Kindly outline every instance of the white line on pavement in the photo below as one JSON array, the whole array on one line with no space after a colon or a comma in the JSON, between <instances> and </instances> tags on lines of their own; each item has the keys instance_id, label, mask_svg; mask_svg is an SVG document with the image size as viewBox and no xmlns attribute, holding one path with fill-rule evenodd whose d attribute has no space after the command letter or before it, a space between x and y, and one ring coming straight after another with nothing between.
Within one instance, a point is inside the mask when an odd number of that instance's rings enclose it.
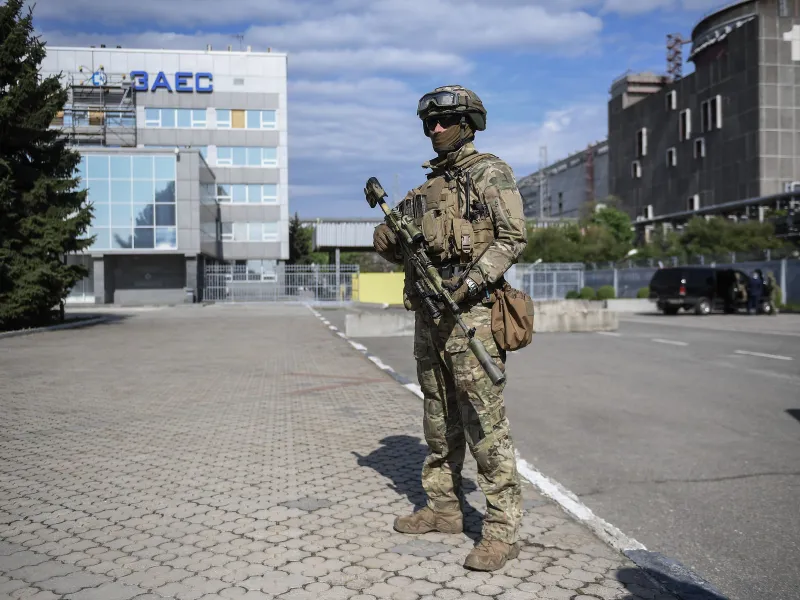
<instances>
[{"instance_id":1,"label":"white line on pavement","mask_svg":"<svg viewBox=\"0 0 800 600\"><path fill-rule=\"evenodd\" d=\"M601 331L597 331L599 332L595 332L599 335L602 335L616 337L621 337L622 335L621 333L613 332Z\"/></svg>"},{"instance_id":2,"label":"white line on pavement","mask_svg":"<svg viewBox=\"0 0 800 600\"><path fill-rule=\"evenodd\" d=\"M519 452L515 450L516 454L518 471L536 487L541 493L555 501L569 514L587 526L597 535L607 543L619 551L634 550L646 550L645 546L636 540L627 536L611 524L594 514L590 508L581 502L577 496L555 481L547 477L519 456Z\"/></svg>"},{"instance_id":3,"label":"white line on pavement","mask_svg":"<svg viewBox=\"0 0 800 600\"><path fill-rule=\"evenodd\" d=\"M792 357L756 352L741 350L736 350L735 354L752 356L782 360L790 361L794 359Z\"/></svg>"},{"instance_id":4,"label":"white line on pavement","mask_svg":"<svg viewBox=\"0 0 800 600\"><path fill-rule=\"evenodd\" d=\"M652 341L659 343L680 346L686 346L689 344L688 343L680 341L671 340L658 338L653 338Z\"/></svg>"}]
</instances>

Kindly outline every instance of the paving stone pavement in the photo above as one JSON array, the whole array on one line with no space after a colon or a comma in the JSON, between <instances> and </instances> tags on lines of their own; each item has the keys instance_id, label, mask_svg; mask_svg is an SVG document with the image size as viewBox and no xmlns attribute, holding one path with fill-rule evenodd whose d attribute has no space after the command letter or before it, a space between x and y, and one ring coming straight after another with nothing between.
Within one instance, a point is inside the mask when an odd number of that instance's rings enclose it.
<instances>
[{"instance_id":1,"label":"paving stone pavement","mask_svg":"<svg viewBox=\"0 0 800 600\"><path fill-rule=\"evenodd\" d=\"M87 600L232 599L341 600L554 599L674 599L657 591L642 572L526 484L521 555L496 573L466 571L461 564L479 536L483 498L475 483L474 460L466 458L467 531L461 535L404 536L392 530L393 517L425 502L418 475L427 450L422 437L421 402L321 324L304 306L195 306L132 314L122 320L83 329L48 332L0 341L0 598Z\"/></svg>"}]
</instances>

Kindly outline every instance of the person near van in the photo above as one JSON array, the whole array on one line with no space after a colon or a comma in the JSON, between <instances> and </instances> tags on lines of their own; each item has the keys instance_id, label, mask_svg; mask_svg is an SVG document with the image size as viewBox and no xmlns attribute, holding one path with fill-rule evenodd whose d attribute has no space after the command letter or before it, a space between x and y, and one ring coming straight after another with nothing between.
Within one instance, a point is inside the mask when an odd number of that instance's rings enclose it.
<instances>
[{"instance_id":1,"label":"person near van","mask_svg":"<svg viewBox=\"0 0 800 600\"><path fill-rule=\"evenodd\" d=\"M758 270L753 271L749 281L748 292L747 313L752 315L751 311L755 311L757 314L763 292L763 281Z\"/></svg>"},{"instance_id":2,"label":"person near van","mask_svg":"<svg viewBox=\"0 0 800 600\"><path fill-rule=\"evenodd\" d=\"M779 289L778 283L772 271L768 271L765 281L765 294L769 299L771 307L770 314L775 316L778 312L778 307L779 301L778 297Z\"/></svg>"}]
</instances>

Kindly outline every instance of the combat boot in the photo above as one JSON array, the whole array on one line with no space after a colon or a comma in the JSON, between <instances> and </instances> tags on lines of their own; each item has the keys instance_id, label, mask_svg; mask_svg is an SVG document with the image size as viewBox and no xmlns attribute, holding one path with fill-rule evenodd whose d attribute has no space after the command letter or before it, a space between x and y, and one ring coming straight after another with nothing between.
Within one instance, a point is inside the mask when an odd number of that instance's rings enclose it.
<instances>
[{"instance_id":1,"label":"combat boot","mask_svg":"<svg viewBox=\"0 0 800 600\"><path fill-rule=\"evenodd\" d=\"M399 532L409 534L421 534L434 531L449 534L457 534L463 532L463 516L461 512L446 513L436 512L431 508L426 506L420 510L409 515L397 517L394 522L394 529Z\"/></svg>"},{"instance_id":2,"label":"combat boot","mask_svg":"<svg viewBox=\"0 0 800 600\"><path fill-rule=\"evenodd\" d=\"M519 554L519 548L518 544L510 544L497 540L493 540L481 539L478 545L470 552L465 561L464 566L469 569L481 571L494 571L503 567L507 561L516 558Z\"/></svg>"}]
</instances>

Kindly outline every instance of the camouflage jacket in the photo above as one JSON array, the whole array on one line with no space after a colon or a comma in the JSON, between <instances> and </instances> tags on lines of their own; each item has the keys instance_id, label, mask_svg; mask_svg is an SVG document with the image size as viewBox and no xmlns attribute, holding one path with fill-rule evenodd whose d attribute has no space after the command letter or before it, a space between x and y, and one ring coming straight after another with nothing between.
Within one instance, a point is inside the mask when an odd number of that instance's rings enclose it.
<instances>
[{"instance_id":1,"label":"camouflage jacket","mask_svg":"<svg viewBox=\"0 0 800 600\"><path fill-rule=\"evenodd\" d=\"M485 248L481 250L482 254L470 271L470 276L480 284L492 284L500 280L509 267L515 263L527 244L527 238L522 199L512 170L508 164L493 155L485 155L476 162L478 152L473 143L468 143L459 150L444 157L439 157L422 164L423 168L431 169L424 184L410 191L398 205L400 212L418 217L428 209L438 208L436 204L420 207L415 205L415 199L421 190L442 187L448 173L467 165L470 175L470 199L476 213L480 215L482 204L491 225L493 238ZM395 252L382 253L383 257L399 265L404 261L398 248ZM406 280L408 289L411 266L406 264ZM437 262L435 256L431 256L433 262Z\"/></svg>"}]
</instances>

